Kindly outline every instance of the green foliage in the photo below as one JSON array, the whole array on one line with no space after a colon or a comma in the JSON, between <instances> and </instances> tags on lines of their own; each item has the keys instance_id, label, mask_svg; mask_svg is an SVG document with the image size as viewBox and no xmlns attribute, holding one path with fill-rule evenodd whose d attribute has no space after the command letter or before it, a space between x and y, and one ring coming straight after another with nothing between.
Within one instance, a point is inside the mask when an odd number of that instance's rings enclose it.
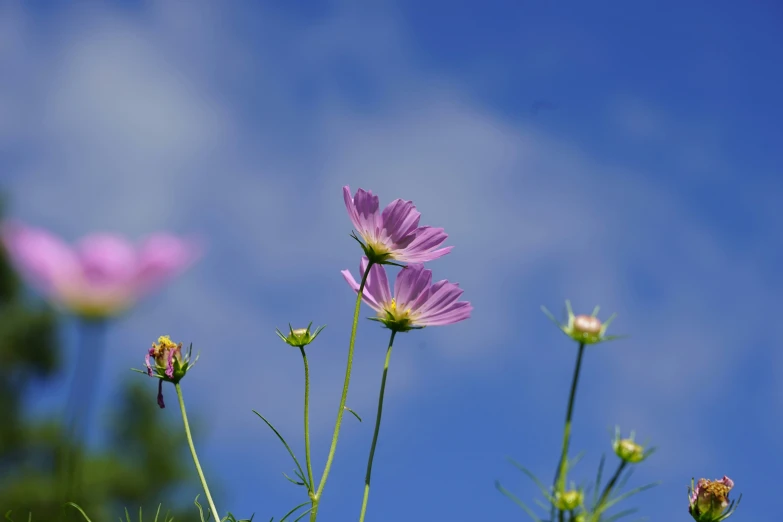
<instances>
[{"instance_id":1,"label":"green foliage","mask_svg":"<svg viewBox=\"0 0 783 522\"><path fill-rule=\"evenodd\" d=\"M9 521L15 512L18 520L83 521L82 511L97 521L113 520L123 512L123 505L140 506L152 513L163 499L175 496L186 485L190 491L196 490L187 456L187 445L180 426L164 422L149 386L129 376L127 384L121 388L112 416L100 416L109 420L106 447L100 451L82 448L65 436L65 430L58 416L34 416L26 410L28 394L36 388L62 381L61 351L58 341L58 316L51 308L29 297L0 246L0 410L4 414L0 426L0 511ZM63 455L85 452L78 483L71 485L76 498L65 498L63 478ZM174 514L178 520L193 520L191 507L184 518ZM65 507L67 502L75 503L69 508ZM97 424L103 428L105 421Z\"/></svg>"}]
</instances>

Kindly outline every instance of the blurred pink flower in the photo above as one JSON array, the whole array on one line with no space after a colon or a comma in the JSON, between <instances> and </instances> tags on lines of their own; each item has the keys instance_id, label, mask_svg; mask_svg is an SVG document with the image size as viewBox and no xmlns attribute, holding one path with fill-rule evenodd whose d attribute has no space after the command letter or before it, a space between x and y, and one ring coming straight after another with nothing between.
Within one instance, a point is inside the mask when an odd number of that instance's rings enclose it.
<instances>
[{"instance_id":1,"label":"blurred pink flower","mask_svg":"<svg viewBox=\"0 0 783 522\"><path fill-rule=\"evenodd\" d=\"M140 298L180 273L201 256L201 248L198 242L163 233L153 234L136 247L122 236L110 234L96 234L84 237L73 247L46 231L16 222L5 222L0 227L0 238L13 263L32 285L41 291L52 301L84 317L99 318L117 315L133 305Z\"/></svg>"}]
</instances>

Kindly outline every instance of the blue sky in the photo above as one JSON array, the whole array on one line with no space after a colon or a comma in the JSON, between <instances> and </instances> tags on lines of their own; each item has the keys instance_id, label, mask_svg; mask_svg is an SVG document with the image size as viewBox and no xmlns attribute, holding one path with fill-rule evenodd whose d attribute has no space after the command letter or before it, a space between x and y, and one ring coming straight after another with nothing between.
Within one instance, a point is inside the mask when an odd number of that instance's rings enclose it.
<instances>
[{"instance_id":1,"label":"blue sky","mask_svg":"<svg viewBox=\"0 0 783 522\"><path fill-rule=\"evenodd\" d=\"M397 197L414 200L427 224L445 227L455 251L431 265L437 279L457 280L476 309L471 321L401 336L392 363L368 519L386 521L510 519L524 515L492 487L495 478L528 500L537 490L504 460L508 454L547 478L557 457L575 347L538 311L541 304L559 313L566 297L582 312L600 303L604 314L619 312L612 329L632 337L588 351L576 409L573 449L587 451L573 478L590 479L616 423L660 448L635 474L633 485L661 479L663 485L638 497L635 504L652 520L687 520L685 489L691 477L730 475L746 498L733 520L768 519L769 502L755 494L778 477L768 463L781 462L782 352L775 327L780 289L782 128L780 7L773 2L660 2L635 5L525 2L430 2L218 3L196 2L28 5L10 2L0 8L0 181L12 197L10 214L73 239L91 231L114 230L136 237L161 229L205 235L209 254L188 273L111 326L103 408L111 407L110 383L140 364L149 341L166 332L201 349L201 362L184 384L190 411L201 416L205 431L198 443L207 474L223 482L216 504L239 515L280 516L303 496L279 474L291 468L283 449L250 410L259 409L302 451L300 357L277 340L273 328L310 322L329 325L311 350L315 470L322 469L339 397L354 298L338 271L358 268L359 255L342 202L341 186L370 188L386 203ZM321 510L323 520L349 520L357 516L386 339L375 323L361 322L349 405L366 417L362 425L347 419ZM57 400L54 388L35 397L43 405ZM175 408L159 412L176 420ZM553 107L534 111L537 101Z\"/></svg>"}]
</instances>

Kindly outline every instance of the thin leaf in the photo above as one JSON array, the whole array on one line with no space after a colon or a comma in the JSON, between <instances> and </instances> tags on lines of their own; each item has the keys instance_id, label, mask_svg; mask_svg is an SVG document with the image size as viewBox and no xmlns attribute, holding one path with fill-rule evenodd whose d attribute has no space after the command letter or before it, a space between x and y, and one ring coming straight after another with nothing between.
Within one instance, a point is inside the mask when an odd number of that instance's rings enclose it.
<instances>
[{"instance_id":1,"label":"thin leaf","mask_svg":"<svg viewBox=\"0 0 783 522\"><path fill-rule=\"evenodd\" d=\"M7 521L12 522L14 522L12 518L11 517L12 510L10 510L6 512L4 517Z\"/></svg>"},{"instance_id":2,"label":"thin leaf","mask_svg":"<svg viewBox=\"0 0 783 522\"><path fill-rule=\"evenodd\" d=\"M81 513L81 514L85 519L88 522L92 522L91 520L86 514L81 507L76 504L72 502L68 502L64 505L69 506L70 506L74 508Z\"/></svg>"},{"instance_id":3,"label":"thin leaf","mask_svg":"<svg viewBox=\"0 0 783 522\"><path fill-rule=\"evenodd\" d=\"M303 507L310 503L309 501L301 504L297 506L292 509L285 515L281 518L280 522L283 522L290 516L298 510Z\"/></svg>"},{"instance_id":4,"label":"thin leaf","mask_svg":"<svg viewBox=\"0 0 783 522\"><path fill-rule=\"evenodd\" d=\"M531 518L535 522L542 522L528 506L517 497L502 486L499 481L495 481L495 485L498 490L503 494L514 502L524 510Z\"/></svg>"},{"instance_id":5,"label":"thin leaf","mask_svg":"<svg viewBox=\"0 0 783 522\"><path fill-rule=\"evenodd\" d=\"M552 501L553 498L550 492L548 487L543 484L531 471L526 468L509 457L507 457L507 460L524 473L537 485L547 500Z\"/></svg>"},{"instance_id":6,"label":"thin leaf","mask_svg":"<svg viewBox=\"0 0 783 522\"><path fill-rule=\"evenodd\" d=\"M627 516L637 512L638 510L636 507L631 509L625 510L620 512L605 519L602 519L601 522L613 522L625 516Z\"/></svg>"},{"instance_id":7,"label":"thin leaf","mask_svg":"<svg viewBox=\"0 0 783 522\"><path fill-rule=\"evenodd\" d=\"M284 476L284 477L292 483L299 486L305 486L305 483L297 481L291 478L284 472L282 473Z\"/></svg>"},{"instance_id":8,"label":"thin leaf","mask_svg":"<svg viewBox=\"0 0 783 522\"><path fill-rule=\"evenodd\" d=\"M603 471L605 463L606 456L607 455L603 454L599 464L595 486L593 498L593 508L597 507L598 500Z\"/></svg>"},{"instance_id":9,"label":"thin leaf","mask_svg":"<svg viewBox=\"0 0 783 522\"><path fill-rule=\"evenodd\" d=\"M124 508L124 509L126 520L126 522L131 522L131 521L127 507Z\"/></svg>"},{"instance_id":10,"label":"thin leaf","mask_svg":"<svg viewBox=\"0 0 783 522\"><path fill-rule=\"evenodd\" d=\"M205 520L202 507L199 503L198 500L199 495L198 494L194 500L194 503L198 509L200 516L200 518L201 522L205 522ZM207 520L209 517L209 512L207 515Z\"/></svg>"},{"instance_id":11,"label":"thin leaf","mask_svg":"<svg viewBox=\"0 0 783 522\"><path fill-rule=\"evenodd\" d=\"M603 507L601 511L606 511L611 507L619 502L628 498L636 494L656 486L660 484L660 482L655 482L634 489L606 502Z\"/></svg>"},{"instance_id":12,"label":"thin leaf","mask_svg":"<svg viewBox=\"0 0 783 522\"><path fill-rule=\"evenodd\" d=\"M344 406L344 409L355 416L358 420L360 422L362 422L362 418L354 411L350 408L346 406Z\"/></svg>"},{"instance_id":13,"label":"thin leaf","mask_svg":"<svg viewBox=\"0 0 783 522\"><path fill-rule=\"evenodd\" d=\"M312 507L308 509L301 514L300 515L300 516L296 518L293 522L298 522L303 518L309 513L311 512L312 508Z\"/></svg>"},{"instance_id":14,"label":"thin leaf","mask_svg":"<svg viewBox=\"0 0 783 522\"><path fill-rule=\"evenodd\" d=\"M154 522L158 522L158 519L161 507L163 506L161 505L163 504L159 503L154 520Z\"/></svg>"},{"instance_id":15,"label":"thin leaf","mask_svg":"<svg viewBox=\"0 0 783 522\"><path fill-rule=\"evenodd\" d=\"M621 490L627 483L634 472L634 468L629 468L627 473L624 476L620 477L620 479L616 485L615 488L616 492L617 491Z\"/></svg>"},{"instance_id":16,"label":"thin leaf","mask_svg":"<svg viewBox=\"0 0 783 522\"><path fill-rule=\"evenodd\" d=\"M255 414L265 422L268 426L277 436L284 445L287 450L294 461L301 475L304 476L304 473L302 468L295 456L292 450L288 444L279 432L274 428L272 424L259 413L255 410L252 410ZM311 488L308 486L309 490Z\"/></svg>"},{"instance_id":17,"label":"thin leaf","mask_svg":"<svg viewBox=\"0 0 783 522\"><path fill-rule=\"evenodd\" d=\"M573 458L568 464L568 468L569 470L575 467L578 462L584 457L586 451L582 451Z\"/></svg>"}]
</instances>

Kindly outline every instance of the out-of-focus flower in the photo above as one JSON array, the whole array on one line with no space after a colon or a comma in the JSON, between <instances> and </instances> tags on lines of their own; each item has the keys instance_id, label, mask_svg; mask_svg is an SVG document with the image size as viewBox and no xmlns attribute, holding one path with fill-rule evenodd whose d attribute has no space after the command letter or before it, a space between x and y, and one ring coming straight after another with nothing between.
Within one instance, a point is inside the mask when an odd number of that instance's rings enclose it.
<instances>
[{"instance_id":1,"label":"out-of-focus flower","mask_svg":"<svg viewBox=\"0 0 783 522\"><path fill-rule=\"evenodd\" d=\"M284 335L278 328L276 331L277 335L285 342L291 346L301 348L313 342L317 336L325 327L325 325L317 328L312 334L310 331L312 321L306 328L298 329L293 329L289 323L289 335Z\"/></svg>"},{"instance_id":2,"label":"out-of-focus flower","mask_svg":"<svg viewBox=\"0 0 783 522\"><path fill-rule=\"evenodd\" d=\"M161 233L150 236L137 247L118 235L98 234L84 237L74 248L47 231L13 222L5 222L0 229L0 238L14 264L26 278L52 301L84 317L103 318L116 315L130 307L140 298L185 269L200 256L201 249L196 242Z\"/></svg>"},{"instance_id":3,"label":"out-of-focus flower","mask_svg":"<svg viewBox=\"0 0 783 522\"><path fill-rule=\"evenodd\" d=\"M183 354L182 343L174 343L169 336L159 336L157 343L153 343L145 358L146 373L151 377L159 378L158 397L158 404L161 409L165 407L162 392L162 385L164 381L177 384L195 364L199 357L192 358L192 343L189 347L187 353Z\"/></svg>"},{"instance_id":4,"label":"out-of-focus flower","mask_svg":"<svg viewBox=\"0 0 783 522\"><path fill-rule=\"evenodd\" d=\"M545 307L541 307L544 313L567 335L579 343L588 344L594 344L602 342L609 341L623 337L624 336L606 336L605 333L609 326L616 316L616 313L609 317L603 324L597 317L598 312L600 308L597 305L591 315L574 315L572 310L570 301L566 300L566 304L568 316L568 320L567 324L561 324Z\"/></svg>"},{"instance_id":5,"label":"out-of-focus flower","mask_svg":"<svg viewBox=\"0 0 783 522\"><path fill-rule=\"evenodd\" d=\"M419 226L420 214L412 202L399 199L392 201L383 211L379 213L379 198L368 191L359 188L352 198L349 186L344 186L343 191L345 203L350 219L363 242L354 235L361 245L367 257L375 263L381 264L396 261L404 263L424 263L438 258L448 253L453 247L438 248L448 237L442 228L435 228L427 226Z\"/></svg>"},{"instance_id":6,"label":"out-of-focus flower","mask_svg":"<svg viewBox=\"0 0 783 522\"><path fill-rule=\"evenodd\" d=\"M580 490L573 489L571 490L567 490L556 494L554 499L556 508L565 511L572 511L580 507L583 502L583 492Z\"/></svg>"},{"instance_id":7,"label":"out-of-focus flower","mask_svg":"<svg viewBox=\"0 0 783 522\"><path fill-rule=\"evenodd\" d=\"M379 314L376 318L371 318L384 324L387 328L400 332L431 326L438 326L452 324L469 318L472 310L471 303L464 301L457 301L464 291L457 284L443 280L432 284L432 272L419 264L411 264L401 270L396 278L393 297L390 289L385 269L382 265L373 265L369 273L363 293L363 300ZM358 293L359 285L347 269L341 272L353 290ZM360 274L364 274L369 260L364 256L360 263Z\"/></svg>"},{"instance_id":8,"label":"out-of-focus flower","mask_svg":"<svg viewBox=\"0 0 783 522\"><path fill-rule=\"evenodd\" d=\"M645 449L645 447L635 442L635 432L632 431L629 438L621 438L619 427L616 426L615 437L612 443L613 449L616 455L625 462L630 463L638 463L643 461L653 453L656 448L651 448Z\"/></svg>"},{"instance_id":9,"label":"out-of-focus flower","mask_svg":"<svg viewBox=\"0 0 783 522\"><path fill-rule=\"evenodd\" d=\"M689 488L689 512L694 519L699 522L720 522L731 516L738 506L741 499L741 494L737 501L729 501L728 496L734 486L734 482L729 477L725 476L723 478L712 481L703 478L699 480L695 488L693 486L693 479Z\"/></svg>"}]
</instances>

